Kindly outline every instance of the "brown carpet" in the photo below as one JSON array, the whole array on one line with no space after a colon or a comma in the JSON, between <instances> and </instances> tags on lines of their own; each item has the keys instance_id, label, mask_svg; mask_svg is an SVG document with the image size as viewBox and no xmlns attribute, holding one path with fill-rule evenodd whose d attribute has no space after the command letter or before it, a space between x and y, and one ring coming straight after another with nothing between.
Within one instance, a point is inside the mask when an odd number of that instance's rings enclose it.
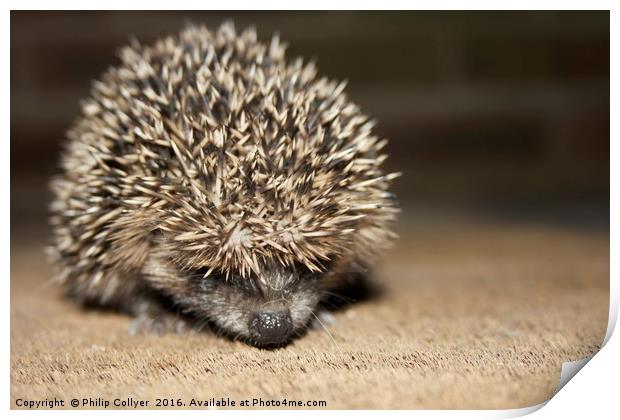
<instances>
[{"instance_id":1,"label":"brown carpet","mask_svg":"<svg viewBox=\"0 0 620 420\"><path fill-rule=\"evenodd\" d=\"M581 229L517 224L452 223L401 228L401 240L376 271L376 278L386 289L380 298L355 305L335 314L337 322L326 331L312 331L288 347L274 351L259 350L205 333L192 333L182 336L127 336L128 317L117 314L81 311L59 297L58 289L45 285L49 275L40 244L13 243L11 277L11 384L12 408L17 398L37 400L48 398L143 398L155 403L155 398L206 399L224 397L239 400L258 398L268 399L325 400L328 408L514 408L538 404L551 396L558 383L562 362L586 357L597 350L604 335L608 318L609 262L609 236L606 230Z\"/></svg>"}]
</instances>

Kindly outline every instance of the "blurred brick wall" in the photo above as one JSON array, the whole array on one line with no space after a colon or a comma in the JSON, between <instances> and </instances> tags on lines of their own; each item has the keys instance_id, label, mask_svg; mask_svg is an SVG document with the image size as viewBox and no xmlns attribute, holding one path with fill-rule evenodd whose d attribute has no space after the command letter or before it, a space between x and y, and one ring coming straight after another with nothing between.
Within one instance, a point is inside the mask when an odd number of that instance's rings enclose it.
<instances>
[{"instance_id":1,"label":"blurred brick wall","mask_svg":"<svg viewBox=\"0 0 620 420\"><path fill-rule=\"evenodd\" d=\"M605 12L360 12L262 13L248 12L11 12L11 132L12 220L27 221L45 214L45 181L55 169L62 134L78 111L79 100L87 94L91 80L116 61L115 52L132 34L145 43L178 29L187 20L215 25L232 16L238 28L255 23L261 39L266 39L276 30L289 45L289 56L317 57L320 72L328 76L349 79L349 95L379 121L379 132L391 139L389 167L405 172L396 187L403 202L439 199L489 199L524 196L543 197L580 196L609 198L609 14Z\"/></svg>"}]
</instances>

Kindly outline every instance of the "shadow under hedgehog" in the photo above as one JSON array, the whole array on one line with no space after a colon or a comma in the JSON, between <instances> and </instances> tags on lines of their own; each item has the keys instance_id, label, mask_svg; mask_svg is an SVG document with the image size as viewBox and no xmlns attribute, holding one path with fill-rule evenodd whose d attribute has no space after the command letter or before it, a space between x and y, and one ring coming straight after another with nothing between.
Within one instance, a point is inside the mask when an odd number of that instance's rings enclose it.
<instances>
[{"instance_id":1,"label":"shadow under hedgehog","mask_svg":"<svg viewBox=\"0 0 620 420\"><path fill-rule=\"evenodd\" d=\"M81 114L68 132L61 162L62 172L50 183L54 197L51 205L52 245L49 250L58 268L58 278L79 302L124 310L136 317L129 331L179 329L184 315L210 323L229 336L262 347L282 346L306 328L323 297L350 272L368 268L380 251L388 246L395 236L390 229L397 210L395 198L388 190L391 180L399 175L382 173L381 166L387 156L381 152L387 141L372 134L373 123L342 93L346 84L318 77L314 63L301 60L285 61L285 47L275 35L269 44L259 42L253 27L237 33L232 23L225 23L215 31L192 25L147 47L134 42L120 51L120 63L105 72L82 105Z\"/></svg>"}]
</instances>

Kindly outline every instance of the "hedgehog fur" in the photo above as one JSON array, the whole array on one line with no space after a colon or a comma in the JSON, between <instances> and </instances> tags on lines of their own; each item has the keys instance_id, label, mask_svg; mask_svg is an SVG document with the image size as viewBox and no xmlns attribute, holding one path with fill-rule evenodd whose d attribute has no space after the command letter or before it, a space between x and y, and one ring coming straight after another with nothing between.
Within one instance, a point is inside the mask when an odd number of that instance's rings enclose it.
<instances>
[{"instance_id":1,"label":"hedgehog fur","mask_svg":"<svg viewBox=\"0 0 620 420\"><path fill-rule=\"evenodd\" d=\"M285 60L285 47L275 35L268 44L258 41L253 27L237 33L232 23L226 23L213 32L203 26L188 25L176 36L167 37L148 47L134 41L120 51L120 64L107 70L99 81L94 82L89 98L83 102L81 115L69 130L61 161L62 173L52 181L51 223L53 230L52 254L58 268L58 278L79 301L135 309L136 304L155 292L167 296L177 307L215 322L222 330L245 339L252 335L245 316L262 308L260 299L239 302L257 289L264 298L277 296L291 305L291 296L281 294L293 283L311 283L303 276L324 276L356 266L367 267L395 236L389 228L398 210L388 185L399 174L385 174L380 167L387 156L381 152L387 141L373 134L374 123L344 94L345 83L317 76L316 66L299 58L290 62ZM200 310L210 299L202 282L209 280L242 290L236 297L213 295L214 300L227 301L215 310ZM298 331L308 322L306 310L286 333ZM249 308L234 323L228 322L238 305ZM306 301L310 313L318 298Z\"/></svg>"}]
</instances>

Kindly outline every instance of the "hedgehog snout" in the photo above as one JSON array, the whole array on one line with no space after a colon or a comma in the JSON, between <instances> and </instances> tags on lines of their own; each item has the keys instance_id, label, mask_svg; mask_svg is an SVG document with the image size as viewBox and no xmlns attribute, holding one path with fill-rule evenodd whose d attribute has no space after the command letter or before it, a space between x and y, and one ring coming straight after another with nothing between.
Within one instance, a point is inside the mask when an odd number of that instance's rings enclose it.
<instances>
[{"instance_id":1,"label":"hedgehog snout","mask_svg":"<svg viewBox=\"0 0 620 420\"><path fill-rule=\"evenodd\" d=\"M289 339L293 331L293 322L289 310L282 310L280 311L261 311L253 313L250 317L248 326L251 337L257 344L264 346L274 346L286 343Z\"/></svg>"}]
</instances>

